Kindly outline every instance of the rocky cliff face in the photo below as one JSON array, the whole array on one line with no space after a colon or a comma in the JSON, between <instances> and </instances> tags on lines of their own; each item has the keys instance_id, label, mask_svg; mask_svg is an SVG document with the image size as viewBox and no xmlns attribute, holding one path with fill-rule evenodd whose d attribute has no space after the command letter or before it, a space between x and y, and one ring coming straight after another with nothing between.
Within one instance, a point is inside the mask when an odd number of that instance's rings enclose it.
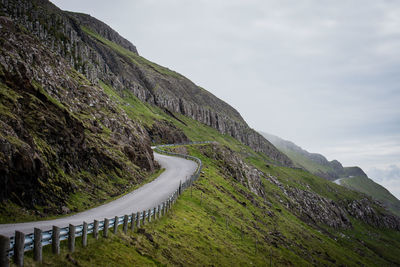
<instances>
[{"instance_id":1,"label":"rocky cliff face","mask_svg":"<svg viewBox=\"0 0 400 267\"><path fill-rule=\"evenodd\" d=\"M360 200L355 200L347 204L346 209L352 216L375 227L387 228L391 229L400 230L400 218L398 217L383 211L383 207L380 202L375 201L371 201L370 199L365 198ZM380 211L374 207L381 207Z\"/></svg>"},{"instance_id":2,"label":"rocky cliff face","mask_svg":"<svg viewBox=\"0 0 400 267\"><path fill-rule=\"evenodd\" d=\"M142 126L131 120L117 104L104 93L103 89L93 85L83 76L73 69L64 58L53 52L37 38L28 33L36 28L40 36L48 36L42 27L32 26L37 24L25 22L33 27L28 29L21 27L8 17L2 16L0 20L0 180L0 201L9 200L29 209L35 207L46 206L46 213L62 213L61 207L71 205L71 197L82 195L92 204L100 201L104 195L117 195L143 180L144 175L155 168L155 164L150 146L150 137ZM4 4L15 5L13 12L22 16L22 9L35 6L32 2L20 2L2 1L4 9Z\"/></svg>"},{"instance_id":3,"label":"rocky cliff face","mask_svg":"<svg viewBox=\"0 0 400 267\"><path fill-rule=\"evenodd\" d=\"M244 162L242 158L236 153L230 149L216 144L211 144L213 145L203 147L202 151L204 155L212 159L216 160L220 162L219 166L224 175L232 178L244 186L250 189L250 191L257 195L261 197L265 197L265 193L264 186L261 180L263 173L257 169L251 166Z\"/></svg>"},{"instance_id":4,"label":"rocky cliff face","mask_svg":"<svg viewBox=\"0 0 400 267\"><path fill-rule=\"evenodd\" d=\"M248 164L235 152L226 147L221 146L217 144L212 144L199 148L204 155L218 162L218 166L221 172L225 176L233 179L249 189L254 194L267 200L267 197L275 197L281 203L291 212L305 222L311 225L316 226L323 224L337 229L342 228L351 228L352 224L349 218L351 216L376 227L399 230L400 224L400 219L397 217L385 211L385 209L380 203L367 198L349 201L334 201L315 192L307 185L307 191L290 185L285 185L276 177L268 173L265 173ZM283 195L267 196L264 186L276 185ZM177 153L186 153L182 150ZM253 199L249 195L248 199Z\"/></svg>"},{"instance_id":5,"label":"rocky cliff face","mask_svg":"<svg viewBox=\"0 0 400 267\"><path fill-rule=\"evenodd\" d=\"M238 112L227 104L193 83L181 75L168 69L148 61L139 56L135 47L105 24L88 15L61 11L46 0L35 0L31 1L23 0L3 0L0 5L3 12L25 27L28 31L34 34L54 52L62 57L74 68L83 74L91 83L96 83L100 80L119 90L129 89L140 99L173 112L177 112L192 118L216 129L223 134L228 134L257 151L267 154L272 160L284 165L292 165L291 160L279 151L261 135L249 128Z\"/></svg>"},{"instance_id":6,"label":"rocky cliff face","mask_svg":"<svg viewBox=\"0 0 400 267\"><path fill-rule=\"evenodd\" d=\"M163 120L161 121L157 121L153 123L152 127L147 127L147 130L153 143L158 144L171 144L184 143L189 141L189 140L182 130L177 128L171 123L167 121Z\"/></svg>"}]
</instances>

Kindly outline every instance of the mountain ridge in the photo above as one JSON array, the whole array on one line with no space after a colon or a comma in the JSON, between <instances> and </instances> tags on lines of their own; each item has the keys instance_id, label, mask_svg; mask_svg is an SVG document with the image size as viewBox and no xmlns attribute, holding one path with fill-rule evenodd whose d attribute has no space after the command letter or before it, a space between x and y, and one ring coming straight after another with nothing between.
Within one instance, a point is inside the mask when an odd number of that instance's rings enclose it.
<instances>
[{"instance_id":1,"label":"mountain ridge","mask_svg":"<svg viewBox=\"0 0 400 267\"><path fill-rule=\"evenodd\" d=\"M341 163L336 160L328 161L323 155L316 153L311 153L303 149L299 146L290 141L285 140L279 137L267 133L261 132L267 139L290 158L291 158L295 165L314 174L331 181L334 181L346 187L366 194L383 203L391 211L398 216L400 216L400 201L385 188L371 180L361 168L356 166L350 167L343 167Z\"/></svg>"},{"instance_id":2,"label":"mountain ridge","mask_svg":"<svg viewBox=\"0 0 400 267\"><path fill-rule=\"evenodd\" d=\"M9 0L1 7L26 28L51 47L53 51L63 57L90 81L95 84L102 81L121 91L127 88L141 100L173 112L181 113L216 129L223 134L229 135L259 152L267 154L272 160L291 167L291 161L260 134L250 128L237 111L228 104L209 93L205 93L196 85L188 79L177 73L143 58L137 53L136 47L102 22L86 14L66 12L59 9L49 2L43 0L21 1L17 3ZM111 46L103 44L108 40L116 44ZM47 10L51 11L49 16Z\"/></svg>"},{"instance_id":3,"label":"mountain ridge","mask_svg":"<svg viewBox=\"0 0 400 267\"><path fill-rule=\"evenodd\" d=\"M299 162L297 159L297 167L301 167L315 174L332 181L341 178L353 176L359 176L368 177L365 173L361 168L356 166L350 167L345 167L337 160L328 161L326 157L321 154L317 153L311 153L305 150L291 141L285 140L277 136L263 132L260 133L265 137L279 149L287 154L294 152L303 156L309 160L317 164L320 168L316 170L312 168L314 166L310 166L305 162ZM293 155L292 161L294 157Z\"/></svg>"}]
</instances>

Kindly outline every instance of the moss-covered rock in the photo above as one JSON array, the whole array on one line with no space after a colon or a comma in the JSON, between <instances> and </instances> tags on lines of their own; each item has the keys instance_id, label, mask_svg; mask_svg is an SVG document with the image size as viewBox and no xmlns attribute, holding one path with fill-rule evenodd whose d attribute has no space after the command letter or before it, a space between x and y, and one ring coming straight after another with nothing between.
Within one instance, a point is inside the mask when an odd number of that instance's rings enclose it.
<instances>
[{"instance_id":1,"label":"moss-covered rock","mask_svg":"<svg viewBox=\"0 0 400 267\"><path fill-rule=\"evenodd\" d=\"M0 34L1 49L0 54L0 199L4 204L14 203L24 209L40 211L42 215L65 213L66 207L73 211L94 205L110 197L121 194L142 181L147 174L153 172L156 167L150 145L151 140L147 132L141 125L134 121L104 92L103 88L93 85L69 65L63 58L52 53L36 38L28 34L7 17L0 17L2 28Z\"/></svg>"}]
</instances>

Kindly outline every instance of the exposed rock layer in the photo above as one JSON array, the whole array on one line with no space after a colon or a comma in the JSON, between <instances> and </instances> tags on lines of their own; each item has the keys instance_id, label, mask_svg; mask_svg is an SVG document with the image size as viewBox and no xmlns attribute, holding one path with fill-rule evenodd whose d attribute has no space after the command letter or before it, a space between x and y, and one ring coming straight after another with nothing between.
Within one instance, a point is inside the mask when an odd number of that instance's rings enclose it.
<instances>
[{"instance_id":1,"label":"exposed rock layer","mask_svg":"<svg viewBox=\"0 0 400 267\"><path fill-rule=\"evenodd\" d=\"M0 17L0 41L1 45L0 58L0 200L8 200L28 208L38 205L50 207L49 213L63 213L62 207L70 200L70 195L76 193L85 194L98 198L99 192L111 195L120 194L133 185L141 181L145 172L153 170L155 165L147 131L128 117L122 109L105 94L101 88L94 86L65 62L64 58L52 53L36 38L30 35L7 17Z\"/></svg>"},{"instance_id":2,"label":"exposed rock layer","mask_svg":"<svg viewBox=\"0 0 400 267\"><path fill-rule=\"evenodd\" d=\"M277 195L273 196L282 204L302 220L311 225L316 225L323 224L335 228L351 228L352 226L349 216L359 219L375 227L385 228L399 230L400 224L400 219L386 211L380 203L367 198L349 201L334 201L326 197L320 195L313 191L308 185L306 191L292 186L282 184L277 178L268 173L264 173L243 161L243 159L235 152L225 147L219 145L211 144L200 149L204 155L213 159L219 162L218 166L224 176L232 178L251 190L255 194L267 200L267 195L263 186L271 186L270 183L278 187L283 194L283 197Z\"/></svg>"},{"instance_id":3,"label":"exposed rock layer","mask_svg":"<svg viewBox=\"0 0 400 267\"><path fill-rule=\"evenodd\" d=\"M85 14L63 12L46 0L40 0L28 1L24 0L16 1L2 0L1 9L8 14L35 35L53 51L64 58L76 69L85 75L90 81L95 82L101 80L120 90L127 88L133 92L139 99L169 110L173 112L178 112L199 121L216 129L223 134L228 134L257 151L267 154L273 160L284 165L291 165L291 160L281 153L262 136L250 128L235 109L179 74L150 62L138 56L136 48L105 24ZM97 35L118 45L127 50L112 49L102 41L93 37ZM82 25L94 33L90 35L82 29Z\"/></svg>"}]
</instances>

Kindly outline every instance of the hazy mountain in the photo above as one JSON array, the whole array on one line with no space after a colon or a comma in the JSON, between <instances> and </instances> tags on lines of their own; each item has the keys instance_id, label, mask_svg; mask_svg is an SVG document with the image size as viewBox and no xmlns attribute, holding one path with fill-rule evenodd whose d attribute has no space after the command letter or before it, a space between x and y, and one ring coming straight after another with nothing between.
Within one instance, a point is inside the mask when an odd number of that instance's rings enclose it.
<instances>
[{"instance_id":1,"label":"hazy mountain","mask_svg":"<svg viewBox=\"0 0 400 267\"><path fill-rule=\"evenodd\" d=\"M390 210L400 216L400 201L394 196L384 187L376 183L368 177L362 169L358 167L343 167L341 163L336 160L328 161L323 155L315 153L311 153L303 149L299 146L290 141L285 140L270 134L261 132L265 137L281 151L287 155L293 162L295 166L299 167L319 176L332 181L336 180L336 182L347 187L369 195L382 202Z\"/></svg>"}]
</instances>

